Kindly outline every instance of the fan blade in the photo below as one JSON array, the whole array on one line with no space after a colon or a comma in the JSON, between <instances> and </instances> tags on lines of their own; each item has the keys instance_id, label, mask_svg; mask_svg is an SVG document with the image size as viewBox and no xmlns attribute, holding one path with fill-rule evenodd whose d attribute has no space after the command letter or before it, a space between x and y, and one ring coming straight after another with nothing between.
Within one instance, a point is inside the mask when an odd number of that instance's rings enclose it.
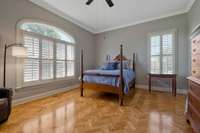
<instances>
[{"instance_id":1,"label":"fan blade","mask_svg":"<svg viewBox=\"0 0 200 133\"><path fill-rule=\"evenodd\" d=\"M113 3L112 0L106 0L106 1L110 8L111 7L115 5Z\"/></svg>"},{"instance_id":2,"label":"fan blade","mask_svg":"<svg viewBox=\"0 0 200 133\"><path fill-rule=\"evenodd\" d=\"M90 5L93 1L94 0L88 0L86 3L86 5Z\"/></svg>"}]
</instances>

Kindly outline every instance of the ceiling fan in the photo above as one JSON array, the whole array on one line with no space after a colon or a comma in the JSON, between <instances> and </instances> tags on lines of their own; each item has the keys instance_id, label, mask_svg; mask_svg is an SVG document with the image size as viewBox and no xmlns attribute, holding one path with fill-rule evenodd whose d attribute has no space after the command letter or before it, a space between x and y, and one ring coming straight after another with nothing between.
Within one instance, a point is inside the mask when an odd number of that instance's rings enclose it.
<instances>
[{"instance_id":1,"label":"ceiling fan","mask_svg":"<svg viewBox=\"0 0 200 133\"><path fill-rule=\"evenodd\" d=\"M113 0L105 0L107 3L109 7L113 7L114 5L112 1ZM88 0L86 3L86 5L90 5L94 0Z\"/></svg>"}]
</instances>

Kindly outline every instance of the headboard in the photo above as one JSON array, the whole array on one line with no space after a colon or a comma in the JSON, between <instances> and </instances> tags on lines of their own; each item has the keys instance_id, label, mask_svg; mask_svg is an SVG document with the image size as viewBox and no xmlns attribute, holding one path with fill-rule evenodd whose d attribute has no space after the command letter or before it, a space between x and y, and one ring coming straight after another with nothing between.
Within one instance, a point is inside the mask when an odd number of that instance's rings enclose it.
<instances>
[{"instance_id":1,"label":"headboard","mask_svg":"<svg viewBox=\"0 0 200 133\"><path fill-rule=\"evenodd\" d=\"M116 61L120 61L121 57L120 54L118 55L112 60ZM122 60L124 61L129 60L124 56L122 56Z\"/></svg>"},{"instance_id":2,"label":"headboard","mask_svg":"<svg viewBox=\"0 0 200 133\"><path fill-rule=\"evenodd\" d=\"M133 53L132 62L132 68L134 72L135 70L135 65L136 55L137 54ZM112 60L116 61L120 61L121 59L121 55L120 54L118 55ZM128 61L128 59L124 56L122 56L122 60L124 61Z\"/></svg>"}]
</instances>

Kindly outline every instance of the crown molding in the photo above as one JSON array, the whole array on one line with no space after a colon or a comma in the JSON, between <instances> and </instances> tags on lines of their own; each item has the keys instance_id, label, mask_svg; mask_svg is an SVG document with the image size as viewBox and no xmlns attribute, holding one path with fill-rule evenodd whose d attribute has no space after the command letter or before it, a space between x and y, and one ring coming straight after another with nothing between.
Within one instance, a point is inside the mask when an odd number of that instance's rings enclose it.
<instances>
[{"instance_id":1,"label":"crown molding","mask_svg":"<svg viewBox=\"0 0 200 133\"><path fill-rule=\"evenodd\" d=\"M190 0L188 5L186 9L186 12L189 12L191 9L196 0Z\"/></svg>"},{"instance_id":2,"label":"crown molding","mask_svg":"<svg viewBox=\"0 0 200 133\"><path fill-rule=\"evenodd\" d=\"M180 11L177 11L177 12L165 15L144 20L135 22L133 23L129 23L122 25L109 28L108 28L101 30L95 30L94 28L87 26L84 24L74 19L68 15L61 11L55 8L46 2L41 0L36 0L38 1L32 0L28 0L35 4L53 13L78 26L85 30L90 32L94 34L99 34L105 32L119 29L128 27L133 26L135 25L144 23L149 22L156 20L162 19L164 18L171 17L173 16L182 14L187 13L189 12L193 5L196 0L190 0L189 4L188 4L187 8Z\"/></svg>"},{"instance_id":3,"label":"crown molding","mask_svg":"<svg viewBox=\"0 0 200 133\"><path fill-rule=\"evenodd\" d=\"M83 29L92 33L95 33L95 30L93 28L89 27L78 21L65 14L65 13L55 8L46 2L41 0L36 0L38 1L32 0L28 0L34 4L36 4L38 6L42 7L42 8L47 10L54 14L59 16L72 23L82 28Z\"/></svg>"},{"instance_id":4,"label":"crown molding","mask_svg":"<svg viewBox=\"0 0 200 133\"><path fill-rule=\"evenodd\" d=\"M95 34L97 34L101 33L115 30L128 27L144 23L151 22L152 21L161 19L174 16L177 15L179 15L187 13L187 11L183 10L185 11L181 11L174 13L166 15L165 15L158 17L153 18L144 20L142 21L138 21L136 22L123 25L114 27L113 28L109 28L99 31L95 32Z\"/></svg>"}]
</instances>

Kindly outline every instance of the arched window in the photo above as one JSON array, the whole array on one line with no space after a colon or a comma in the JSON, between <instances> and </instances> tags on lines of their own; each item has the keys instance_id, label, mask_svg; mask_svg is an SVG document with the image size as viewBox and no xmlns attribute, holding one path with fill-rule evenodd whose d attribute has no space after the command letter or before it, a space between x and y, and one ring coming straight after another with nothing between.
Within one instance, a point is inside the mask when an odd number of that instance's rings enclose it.
<instances>
[{"instance_id":1,"label":"arched window","mask_svg":"<svg viewBox=\"0 0 200 133\"><path fill-rule=\"evenodd\" d=\"M31 22L24 22L26 23L22 23L20 26L20 30L21 28L22 30L35 33L45 36L52 38L57 39L71 43L75 43L75 40L72 38L74 37L72 37L63 31L56 27L41 23Z\"/></svg>"},{"instance_id":2,"label":"arched window","mask_svg":"<svg viewBox=\"0 0 200 133\"><path fill-rule=\"evenodd\" d=\"M75 51L74 53L75 47L75 41L72 36L71 36L62 30L54 26L48 25L43 23L31 22L22 22L18 27L22 34L21 39L22 40L25 47L27 47L28 53L28 57L24 59L23 72L23 85L26 86L26 83L30 85L30 82L39 83L40 83L47 80L53 80L63 78L67 78L72 77L74 76L75 58Z\"/></svg>"}]
</instances>

